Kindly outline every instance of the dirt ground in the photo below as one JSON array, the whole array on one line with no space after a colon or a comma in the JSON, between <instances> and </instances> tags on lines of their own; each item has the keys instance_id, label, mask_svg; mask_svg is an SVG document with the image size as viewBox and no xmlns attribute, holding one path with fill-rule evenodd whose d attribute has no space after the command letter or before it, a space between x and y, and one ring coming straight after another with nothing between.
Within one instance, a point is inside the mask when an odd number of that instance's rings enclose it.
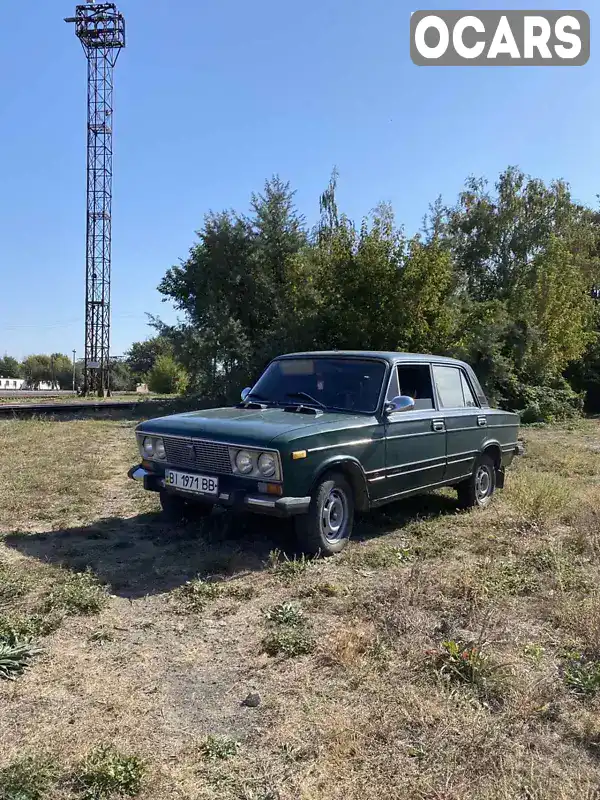
<instances>
[{"instance_id":1,"label":"dirt ground","mask_svg":"<svg viewBox=\"0 0 600 800\"><path fill-rule=\"evenodd\" d=\"M121 420L0 420L3 478L0 488L0 643L6 630L42 649L15 680L0 680L0 800L120 796L126 782L88 794L73 777L93 749L110 742L118 755L139 757L140 786L130 791L147 800L467 800L600 798L600 422L590 419L569 427L525 428L526 454L507 476L506 488L487 510L459 514L454 493L448 490L394 505L359 520L352 546L339 557L311 562L295 555L290 525L217 513L204 521L173 527L160 520L156 498L125 477L137 459L132 422Z\"/></svg>"}]
</instances>

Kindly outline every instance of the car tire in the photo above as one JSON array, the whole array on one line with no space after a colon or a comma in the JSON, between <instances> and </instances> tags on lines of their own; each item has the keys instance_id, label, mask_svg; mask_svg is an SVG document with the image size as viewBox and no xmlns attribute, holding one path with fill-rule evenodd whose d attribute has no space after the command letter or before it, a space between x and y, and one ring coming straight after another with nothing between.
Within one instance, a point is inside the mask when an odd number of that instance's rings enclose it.
<instances>
[{"instance_id":1,"label":"car tire","mask_svg":"<svg viewBox=\"0 0 600 800\"><path fill-rule=\"evenodd\" d=\"M487 507L490 503L496 487L496 470L494 461L489 455L483 454L476 459L472 474L468 479L457 486L458 498L460 507L464 509L476 507L482 508Z\"/></svg>"},{"instance_id":2,"label":"car tire","mask_svg":"<svg viewBox=\"0 0 600 800\"><path fill-rule=\"evenodd\" d=\"M208 516L212 511L212 504L197 502L189 502L180 496L164 490L160 492L160 503L162 510L162 515L165 520L175 523L185 520L196 520Z\"/></svg>"},{"instance_id":3,"label":"car tire","mask_svg":"<svg viewBox=\"0 0 600 800\"><path fill-rule=\"evenodd\" d=\"M298 543L303 552L309 555L317 555L330 556L340 552L346 547L352 533L354 517L354 498L352 488L342 473L335 472L324 475L313 491L308 512L295 518L295 526Z\"/></svg>"}]
</instances>

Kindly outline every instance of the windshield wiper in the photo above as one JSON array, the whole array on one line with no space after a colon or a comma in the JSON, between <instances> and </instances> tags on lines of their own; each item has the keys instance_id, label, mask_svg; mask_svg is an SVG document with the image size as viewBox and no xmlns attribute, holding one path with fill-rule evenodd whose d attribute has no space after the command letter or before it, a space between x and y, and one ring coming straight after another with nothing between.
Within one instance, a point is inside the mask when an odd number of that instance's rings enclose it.
<instances>
[{"instance_id":1,"label":"windshield wiper","mask_svg":"<svg viewBox=\"0 0 600 800\"><path fill-rule=\"evenodd\" d=\"M306 399L315 404L321 408L325 409L327 406L307 393L302 391L296 392L286 393L286 397L304 399Z\"/></svg>"}]
</instances>

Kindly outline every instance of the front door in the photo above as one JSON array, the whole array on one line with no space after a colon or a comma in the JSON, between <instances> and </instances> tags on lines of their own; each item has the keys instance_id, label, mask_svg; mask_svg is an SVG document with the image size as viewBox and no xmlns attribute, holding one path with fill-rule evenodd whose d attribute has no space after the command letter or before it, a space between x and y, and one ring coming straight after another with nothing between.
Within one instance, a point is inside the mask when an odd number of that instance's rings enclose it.
<instances>
[{"instance_id":1,"label":"front door","mask_svg":"<svg viewBox=\"0 0 600 800\"><path fill-rule=\"evenodd\" d=\"M459 367L440 364L433 364L433 372L440 410L447 432L447 466L444 479L450 481L470 475L473 469L476 456L481 451L486 435L487 418L485 412L479 407L465 371Z\"/></svg>"},{"instance_id":2,"label":"front door","mask_svg":"<svg viewBox=\"0 0 600 800\"><path fill-rule=\"evenodd\" d=\"M386 476L379 479L384 483L385 491L378 493L382 500L439 484L442 480L446 463L446 439L444 419L436 409L430 364L407 364L396 365L390 388L390 394L410 395L415 401L414 409L389 415L385 424L386 448Z\"/></svg>"}]
</instances>

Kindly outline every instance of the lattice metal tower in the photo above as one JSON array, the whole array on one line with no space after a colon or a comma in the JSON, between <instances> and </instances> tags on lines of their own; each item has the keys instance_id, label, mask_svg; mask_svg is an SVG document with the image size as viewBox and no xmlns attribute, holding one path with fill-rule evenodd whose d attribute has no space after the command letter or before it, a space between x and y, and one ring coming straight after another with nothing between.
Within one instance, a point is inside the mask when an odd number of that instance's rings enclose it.
<instances>
[{"instance_id":1,"label":"lattice metal tower","mask_svg":"<svg viewBox=\"0 0 600 800\"><path fill-rule=\"evenodd\" d=\"M85 347L84 362L84 394L96 393L101 396L110 395L109 355L110 351L110 298L111 250L112 164L113 72L120 51L125 45L125 20L114 4L92 1L76 7L75 17L67 18L66 22L75 24L75 31L83 47L88 62L87 198Z\"/></svg>"}]
</instances>

